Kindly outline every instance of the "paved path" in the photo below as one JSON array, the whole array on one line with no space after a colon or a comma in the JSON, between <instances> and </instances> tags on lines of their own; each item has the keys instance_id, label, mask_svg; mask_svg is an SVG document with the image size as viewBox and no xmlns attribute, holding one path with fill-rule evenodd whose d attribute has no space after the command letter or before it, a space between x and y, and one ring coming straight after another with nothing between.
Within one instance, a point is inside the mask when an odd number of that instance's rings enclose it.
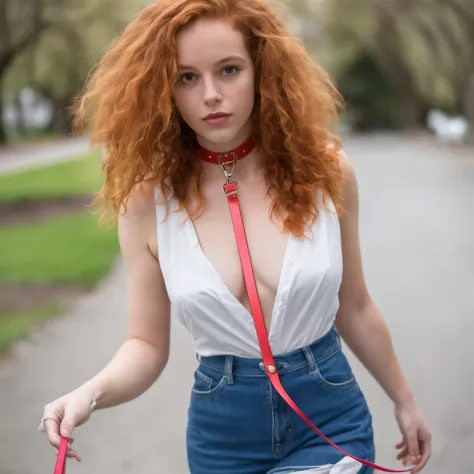
<instances>
[{"instance_id":1,"label":"paved path","mask_svg":"<svg viewBox=\"0 0 474 474\"><path fill-rule=\"evenodd\" d=\"M57 162L76 159L87 153L89 149L89 139L81 137L61 140L53 142L47 142L35 144L28 144L5 148L0 148L0 175L15 173L23 171L27 169L39 167Z\"/></svg>"},{"instance_id":2,"label":"paved path","mask_svg":"<svg viewBox=\"0 0 474 474\"><path fill-rule=\"evenodd\" d=\"M395 135L348 138L346 148L356 166L361 192L361 237L366 275L372 294L390 326L401 362L416 394L420 406L432 425L434 437L434 455L426 474L471 474L474 463L474 382L474 348L472 342L474 328L474 157L468 158L467 152L455 153L423 139L402 139ZM109 359L122 341L125 323L124 274L119 266L98 292L81 301L68 316L51 323L32 337L32 341L21 346L16 360L4 365L0 372L0 474L32 474L52 472L55 457L36 428L45 402L72 388L101 368ZM182 474L187 472L184 441L187 404L195 362L187 334L175 321L172 330L172 354L170 363L160 381L140 399L109 411L96 413L91 421L76 431L77 447L84 457L83 464L70 462L67 474L150 474L155 473ZM377 435L379 461L395 467L393 446L399 439L390 403L361 366L354 360L355 371L372 407Z\"/></svg>"}]
</instances>

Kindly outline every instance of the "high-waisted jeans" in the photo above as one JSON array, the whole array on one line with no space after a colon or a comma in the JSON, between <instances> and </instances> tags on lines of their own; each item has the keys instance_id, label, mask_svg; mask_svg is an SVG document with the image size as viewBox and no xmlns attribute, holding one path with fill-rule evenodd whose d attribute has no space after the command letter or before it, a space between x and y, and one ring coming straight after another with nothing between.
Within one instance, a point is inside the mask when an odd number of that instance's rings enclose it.
<instances>
[{"instance_id":1,"label":"high-waisted jeans","mask_svg":"<svg viewBox=\"0 0 474 474\"><path fill-rule=\"evenodd\" d=\"M294 412L274 390L267 376L261 359L250 359L226 355L201 358L195 377L188 417L187 442L188 461L191 474L278 474L301 471L322 465L337 464L345 455L329 445ZM342 351L338 334L334 328L329 333L311 345L287 354L275 356L275 361L283 386L299 407L323 433L343 449L356 456L373 462L375 457L372 420L365 398ZM359 474L371 474L373 470L365 466L360 469Z\"/></svg>"}]
</instances>

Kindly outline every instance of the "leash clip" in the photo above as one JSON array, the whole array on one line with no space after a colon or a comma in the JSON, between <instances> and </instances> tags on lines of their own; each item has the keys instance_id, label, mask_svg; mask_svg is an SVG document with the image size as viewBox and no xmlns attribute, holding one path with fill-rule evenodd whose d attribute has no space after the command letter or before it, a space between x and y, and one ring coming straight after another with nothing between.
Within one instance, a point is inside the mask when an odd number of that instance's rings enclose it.
<instances>
[{"instance_id":1,"label":"leash clip","mask_svg":"<svg viewBox=\"0 0 474 474\"><path fill-rule=\"evenodd\" d=\"M232 160L228 161L224 161L224 157L226 157L227 158L229 154L222 155L218 156L218 161L223 171L225 176L227 179L227 183L230 184L232 183L231 178L233 174L237 160L237 155L233 152L231 152L230 155L232 156Z\"/></svg>"}]
</instances>

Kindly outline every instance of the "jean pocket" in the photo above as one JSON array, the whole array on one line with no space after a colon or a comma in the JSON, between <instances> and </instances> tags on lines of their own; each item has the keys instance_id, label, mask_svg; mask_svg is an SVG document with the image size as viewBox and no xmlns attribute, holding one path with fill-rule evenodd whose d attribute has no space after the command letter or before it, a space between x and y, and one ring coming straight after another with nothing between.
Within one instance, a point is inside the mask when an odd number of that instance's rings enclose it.
<instances>
[{"instance_id":1,"label":"jean pocket","mask_svg":"<svg viewBox=\"0 0 474 474\"><path fill-rule=\"evenodd\" d=\"M221 391L226 384L226 379L225 374L214 374L213 372L202 367L199 367L194 374L194 382L192 390L193 395L197 397L204 397L216 395L217 393Z\"/></svg>"},{"instance_id":2,"label":"jean pocket","mask_svg":"<svg viewBox=\"0 0 474 474\"><path fill-rule=\"evenodd\" d=\"M341 389L347 389L355 386L357 382L355 378L351 367L345 355L340 347L331 354L331 355L316 362L315 375L319 383L326 388L333 390Z\"/></svg>"}]
</instances>

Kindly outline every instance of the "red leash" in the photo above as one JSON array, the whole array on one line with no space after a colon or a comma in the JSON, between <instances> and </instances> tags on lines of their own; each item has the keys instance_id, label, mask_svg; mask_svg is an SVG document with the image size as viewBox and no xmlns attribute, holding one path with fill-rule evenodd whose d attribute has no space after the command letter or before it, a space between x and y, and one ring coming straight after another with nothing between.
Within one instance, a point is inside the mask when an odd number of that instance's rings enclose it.
<instances>
[{"instance_id":1,"label":"red leash","mask_svg":"<svg viewBox=\"0 0 474 474\"><path fill-rule=\"evenodd\" d=\"M347 452L335 444L318 429L306 416L298 407L288 394L282 385L278 374L268 338L268 335L260 303L245 232L244 226L237 195L237 183L230 180L231 172L229 174L223 166L228 181L224 186L224 190L227 197L235 233L245 282L252 314L255 326L263 360L266 368L266 372L274 388L292 409L319 435L329 444L347 456L365 465L384 472L397 473L410 472L412 468L401 470L393 470L359 458Z\"/></svg>"},{"instance_id":2,"label":"red leash","mask_svg":"<svg viewBox=\"0 0 474 474\"><path fill-rule=\"evenodd\" d=\"M66 474L66 457L68 440L60 435L60 445L59 449L56 463L54 471L54 474Z\"/></svg>"}]
</instances>

